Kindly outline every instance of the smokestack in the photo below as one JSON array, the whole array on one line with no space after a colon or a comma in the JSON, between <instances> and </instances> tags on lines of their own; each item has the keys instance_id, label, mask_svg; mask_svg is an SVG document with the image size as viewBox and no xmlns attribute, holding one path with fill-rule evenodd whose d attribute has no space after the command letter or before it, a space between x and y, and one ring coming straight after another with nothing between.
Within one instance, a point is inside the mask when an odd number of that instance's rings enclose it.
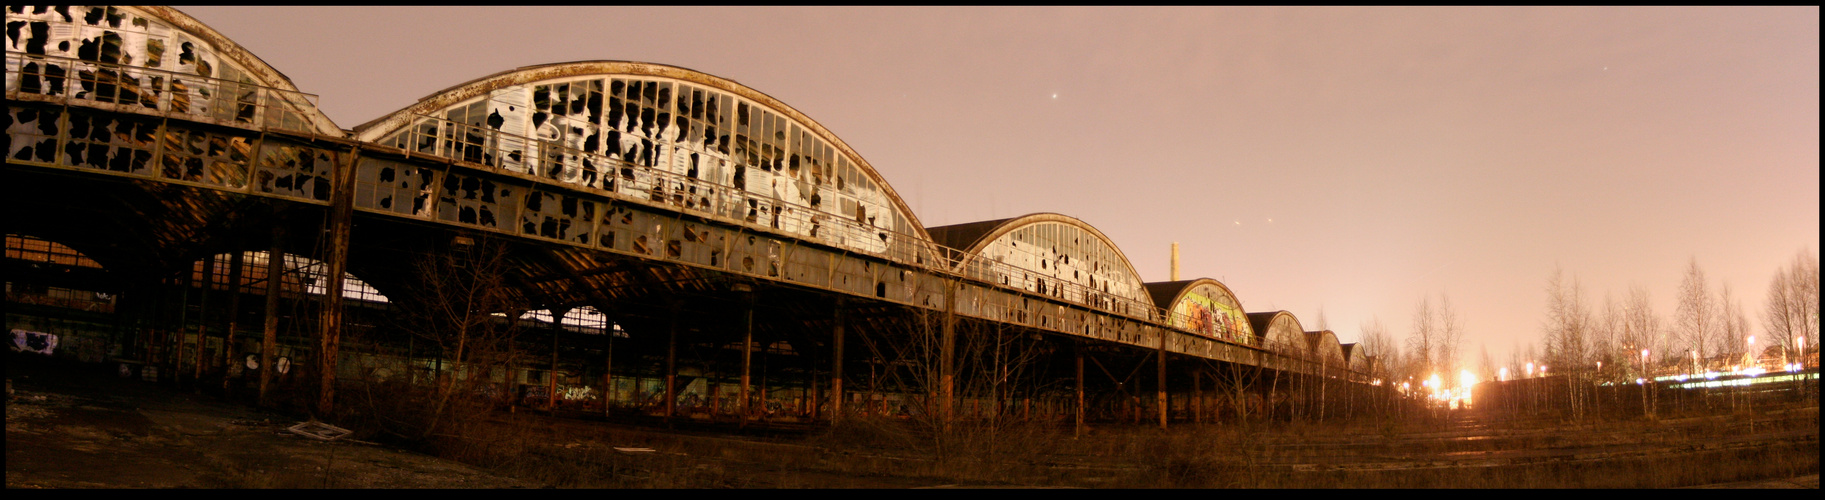
<instances>
[{"instance_id":1,"label":"smokestack","mask_svg":"<svg viewBox=\"0 0 1825 500\"><path fill-rule=\"evenodd\" d=\"M1176 241L1172 243L1171 250L1170 281L1180 281L1179 264L1179 245Z\"/></svg>"}]
</instances>

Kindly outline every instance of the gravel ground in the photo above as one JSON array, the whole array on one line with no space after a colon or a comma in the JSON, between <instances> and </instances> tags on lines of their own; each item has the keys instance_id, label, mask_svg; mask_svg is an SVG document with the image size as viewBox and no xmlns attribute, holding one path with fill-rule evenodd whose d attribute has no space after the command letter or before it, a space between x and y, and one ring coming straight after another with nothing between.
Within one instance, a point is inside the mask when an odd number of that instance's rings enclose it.
<instances>
[{"instance_id":1,"label":"gravel ground","mask_svg":"<svg viewBox=\"0 0 1825 500\"><path fill-rule=\"evenodd\" d=\"M350 441L325 442L287 432L297 419L174 390L169 386L111 377L97 369L56 364L15 354L9 356L6 373L14 391L6 405L6 488L510 488L527 486L516 480L489 474L467 465L407 451Z\"/></svg>"}]
</instances>

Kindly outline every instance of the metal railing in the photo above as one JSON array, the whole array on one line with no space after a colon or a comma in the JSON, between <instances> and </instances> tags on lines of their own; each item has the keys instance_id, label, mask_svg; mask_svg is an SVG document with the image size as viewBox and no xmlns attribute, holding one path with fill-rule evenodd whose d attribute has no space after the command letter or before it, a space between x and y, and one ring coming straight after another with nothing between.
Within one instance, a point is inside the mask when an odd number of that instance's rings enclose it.
<instances>
[{"instance_id":1,"label":"metal railing","mask_svg":"<svg viewBox=\"0 0 1825 500\"><path fill-rule=\"evenodd\" d=\"M428 155L469 164L473 168L528 176L617 199L663 205L678 211L741 224L766 226L800 239L876 256L906 265L946 274L957 273L1007 289L1053 297L1109 313L1173 325L1188 324L1189 318L1142 300L1105 292L1065 280L1045 280L1045 291L995 283L994 276L1046 276L1039 271L985 259L972 259L965 270L952 269L952 263L963 260L961 251L940 246L909 233L856 221L855 217L756 194L711 180L691 177L664 169L672 161L663 151L674 150L669 142L658 143L651 167L568 146L552 140L538 139L421 114L395 134L381 140L383 145L401 148L412 154ZM1245 335L1240 328L1218 329L1187 332L1242 345L1260 346L1259 339Z\"/></svg>"},{"instance_id":2,"label":"metal railing","mask_svg":"<svg viewBox=\"0 0 1825 500\"><path fill-rule=\"evenodd\" d=\"M30 54L8 51L5 55L5 91L7 100L49 102L66 105L97 107L110 104L111 110L254 129L282 130L310 134L318 132L301 108L316 108L316 95L177 72L64 57Z\"/></svg>"}]
</instances>

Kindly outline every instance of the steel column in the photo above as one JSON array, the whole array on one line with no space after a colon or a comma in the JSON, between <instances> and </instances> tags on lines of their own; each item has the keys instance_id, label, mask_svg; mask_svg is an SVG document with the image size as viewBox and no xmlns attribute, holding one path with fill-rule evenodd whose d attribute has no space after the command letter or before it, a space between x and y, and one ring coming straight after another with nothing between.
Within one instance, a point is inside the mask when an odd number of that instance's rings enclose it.
<instances>
[{"instance_id":1,"label":"steel column","mask_svg":"<svg viewBox=\"0 0 1825 500\"><path fill-rule=\"evenodd\" d=\"M227 373L232 369L230 364L239 361L233 358L236 351L234 342L238 326L240 300L242 289L242 282L245 250L236 245L235 251L230 260L229 286L231 290L228 322L222 350L223 382L224 395L228 394L231 389L231 380Z\"/></svg>"},{"instance_id":2,"label":"steel column","mask_svg":"<svg viewBox=\"0 0 1825 500\"><path fill-rule=\"evenodd\" d=\"M1157 359L1157 390L1156 397L1158 424L1161 429L1166 429L1168 424L1167 368L1166 366L1168 330L1159 330L1160 336Z\"/></svg>"},{"instance_id":3,"label":"steel column","mask_svg":"<svg viewBox=\"0 0 1825 500\"><path fill-rule=\"evenodd\" d=\"M947 280L945 287L945 306L941 329L940 362L940 416L944 426L947 430L954 418L954 382L955 346L956 338L954 313L955 281Z\"/></svg>"},{"instance_id":4,"label":"steel column","mask_svg":"<svg viewBox=\"0 0 1825 500\"><path fill-rule=\"evenodd\" d=\"M1075 413L1075 437L1081 437L1086 430L1085 417L1085 399L1084 356L1082 342L1078 342L1074 350L1076 355L1075 366L1076 370L1075 381L1076 404Z\"/></svg>"},{"instance_id":5,"label":"steel column","mask_svg":"<svg viewBox=\"0 0 1825 500\"><path fill-rule=\"evenodd\" d=\"M668 346L666 362L664 411L663 412L665 422L670 425L675 412L676 402L676 389L675 385L676 369L676 353L677 347L679 306L676 301L668 301L669 316L668 321Z\"/></svg>"},{"instance_id":6,"label":"steel column","mask_svg":"<svg viewBox=\"0 0 1825 500\"><path fill-rule=\"evenodd\" d=\"M753 336L753 323L755 300L754 293L750 291L745 298L745 318L744 341L742 345L742 363L739 395L740 399L739 410L741 414L739 426L745 428L752 414L750 387L752 366Z\"/></svg>"},{"instance_id":7,"label":"steel column","mask_svg":"<svg viewBox=\"0 0 1825 500\"><path fill-rule=\"evenodd\" d=\"M200 390L201 378L203 374L204 361L208 323L207 311L209 295L212 287L216 259L213 254L205 259L202 278L201 295L199 302L199 307L197 337L197 345L195 353L195 368L193 376L193 385Z\"/></svg>"},{"instance_id":8,"label":"steel column","mask_svg":"<svg viewBox=\"0 0 1825 500\"><path fill-rule=\"evenodd\" d=\"M839 422L843 417L843 411L842 406L844 401L843 386L843 372L845 325L843 318L844 301L839 297L834 311L833 344L833 354L831 374L830 417L832 423Z\"/></svg>"},{"instance_id":9,"label":"steel column","mask_svg":"<svg viewBox=\"0 0 1825 500\"><path fill-rule=\"evenodd\" d=\"M273 373L272 364L276 349L276 338L278 323L278 302L281 291L283 255L282 248L283 239L282 226L276 224L272 230L270 247L267 257L265 311L260 365L258 401L261 406L267 405L269 389Z\"/></svg>"},{"instance_id":10,"label":"steel column","mask_svg":"<svg viewBox=\"0 0 1825 500\"><path fill-rule=\"evenodd\" d=\"M360 150L357 145L349 154L349 158L335 174L335 183L331 196L327 266L326 286L321 314L318 365L320 378L318 408L319 414L328 415L333 411L343 307L343 277L346 273L352 223L355 172Z\"/></svg>"}]
</instances>

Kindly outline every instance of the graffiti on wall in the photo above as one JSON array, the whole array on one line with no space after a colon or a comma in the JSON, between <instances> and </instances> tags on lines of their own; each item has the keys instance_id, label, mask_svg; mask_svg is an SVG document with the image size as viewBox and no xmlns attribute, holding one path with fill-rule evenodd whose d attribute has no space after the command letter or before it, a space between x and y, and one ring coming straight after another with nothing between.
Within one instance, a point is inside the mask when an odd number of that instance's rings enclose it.
<instances>
[{"instance_id":1,"label":"graffiti on wall","mask_svg":"<svg viewBox=\"0 0 1825 500\"><path fill-rule=\"evenodd\" d=\"M9 346L13 352L23 352L47 355L52 355L59 342L57 335L40 332L36 332L19 329L11 330L12 342Z\"/></svg>"},{"instance_id":2,"label":"graffiti on wall","mask_svg":"<svg viewBox=\"0 0 1825 500\"><path fill-rule=\"evenodd\" d=\"M1176 326L1188 330L1221 337L1235 337L1246 333L1246 319L1242 310L1228 295L1219 289L1208 285L1201 285L1186 292L1174 306L1172 313Z\"/></svg>"}]
</instances>

